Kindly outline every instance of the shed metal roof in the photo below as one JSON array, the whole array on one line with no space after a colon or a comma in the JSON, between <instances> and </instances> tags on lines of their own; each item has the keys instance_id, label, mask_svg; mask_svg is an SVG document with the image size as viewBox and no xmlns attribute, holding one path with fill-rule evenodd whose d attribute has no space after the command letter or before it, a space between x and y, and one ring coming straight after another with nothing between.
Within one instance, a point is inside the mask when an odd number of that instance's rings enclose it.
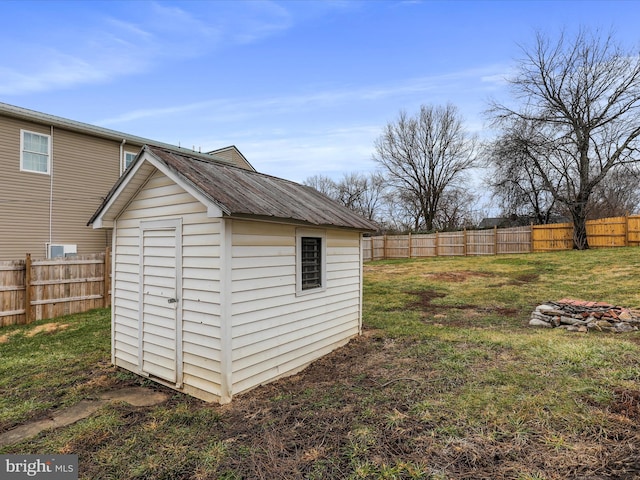
<instances>
[{"instance_id":1,"label":"shed metal roof","mask_svg":"<svg viewBox=\"0 0 640 480\"><path fill-rule=\"evenodd\" d=\"M244 169L227 164L159 146L145 145L136 162L144 161L145 153L149 154L188 186L196 190L218 207L226 216L256 218L266 220L291 221L317 226L328 226L373 231L377 229L377 225L314 189L291 181ZM128 175L125 174L112 190L105 202L91 219L90 224L96 219L109 204L113 205L113 196L122 182L126 182Z\"/></svg>"}]
</instances>

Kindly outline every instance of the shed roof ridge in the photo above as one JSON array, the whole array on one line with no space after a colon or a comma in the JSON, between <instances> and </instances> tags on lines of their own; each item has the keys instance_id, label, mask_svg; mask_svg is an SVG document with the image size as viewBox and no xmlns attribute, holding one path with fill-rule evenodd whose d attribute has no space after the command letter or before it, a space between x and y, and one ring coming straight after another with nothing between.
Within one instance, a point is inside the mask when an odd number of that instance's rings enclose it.
<instances>
[{"instance_id":1,"label":"shed roof ridge","mask_svg":"<svg viewBox=\"0 0 640 480\"><path fill-rule=\"evenodd\" d=\"M274 179L280 182L287 182L294 185L298 185L311 190L318 191L312 187L298 182L255 170L250 170L237 165L232 162L212 156L208 154L188 151L177 150L163 146L157 146L152 144L148 144L149 147L158 148L172 153L176 153L184 157L190 158L194 160L201 160L206 163L219 164L224 167L235 169L245 173Z\"/></svg>"}]
</instances>

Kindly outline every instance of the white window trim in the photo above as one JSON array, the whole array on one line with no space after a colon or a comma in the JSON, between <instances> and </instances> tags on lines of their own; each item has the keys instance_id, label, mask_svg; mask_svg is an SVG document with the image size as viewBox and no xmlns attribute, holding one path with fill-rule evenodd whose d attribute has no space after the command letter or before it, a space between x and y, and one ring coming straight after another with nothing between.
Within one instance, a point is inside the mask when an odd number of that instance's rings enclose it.
<instances>
[{"instance_id":1,"label":"white window trim","mask_svg":"<svg viewBox=\"0 0 640 480\"><path fill-rule=\"evenodd\" d=\"M326 237L326 231L317 229L312 229L298 228L296 231L296 296L309 295L319 293L326 291L327 282L326 267L327 254ZM318 287L306 289L302 289L302 237L313 237L321 239L321 285Z\"/></svg>"},{"instance_id":2,"label":"white window trim","mask_svg":"<svg viewBox=\"0 0 640 480\"><path fill-rule=\"evenodd\" d=\"M21 129L20 132L20 171L25 172L41 174L46 175L50 175L51 171L51 152L52 144L51 135L38 132ZM47 158L47 168L46 172L24 168L24 159L23 155L24 151L24 134L27 133L47 137L48 141Z\"/></svg>"}]
</instances>

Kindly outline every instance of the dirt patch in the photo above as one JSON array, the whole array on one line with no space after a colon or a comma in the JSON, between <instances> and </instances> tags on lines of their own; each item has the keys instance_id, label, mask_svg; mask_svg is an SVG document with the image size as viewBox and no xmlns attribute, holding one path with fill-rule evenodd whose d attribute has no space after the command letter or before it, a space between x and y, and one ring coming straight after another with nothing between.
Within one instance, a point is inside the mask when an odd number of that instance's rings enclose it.
<instances>
[{"instance_id":1,"label":"dirt patch","mask_svg":"<svg viewBox=\"0 0 640 480\"><path fill-rule=\"evenodd\" d=\"M625 416L636 423L640 421L640 390L615 389L614 391L615 397L610 409L614 413Z\"/></svg>"},{"instance_id":2,"label":"dirt patch","mask_svg":"<svg viewBox=\"0 0 640 480\"><path fill-rule=\"evenodd\" d=\"M525 274L521 274L515 277L510 283L512 285L519 285L537 282L539 278L539 274L535 273L527 273Z\"/></svg>"},{"instance_id":3,"label":"dirt patch","mask_svg":"<svg viewBox=\"0 0 640 480\"><path fill-rule=\"evenodd\" d=\"M26 332L26 337L32 337L40 333L53 333L58 331L63 330L69 327L69 324L51 323L39 325Z\"/></svg>"},{"instance_id":4,"label":"dirt patch","mask_svg":"<svg viewBox=\"0 0 640 480\"><path fill-rule=\"evenodd\" d=\"M458 283L466 281L472 277L479 277L483 278L492 276L492 274L482 272L466 271L454 271L450 272L443 272L430 274L426 274L425 277L434 280L443 282Z\"/></svg>"},{"instance_id":5,"label":"dirt patch","mask_svg":"<svg viewBox=\"0 0 640 480\"><path fill-rule=\"evenodd\" d=\"M11 333L7 333L0 336L0 344L3 343L7 343L13 335L14 335L18 332L9 332Z\"/></svg>"},{"instance_id":6,"label":"dirt patch","mask_svg":"<svg viewBox=\"0 0 640 480\"><path fill-rule=\"evenodd\" d=\"M410 294L419 297L415 302L408 303L407 307L413 309L428 309L437 308L432 305L432 300L439 298L443 298L446 296L444 293L438 292L434 290L426 290L420 291L409 292Z\"/></svg>"},{"instance_id":7,"label":"dirt patch","mask_svg":"<svg viewBox=\"0 0 640 480\"><path fill-rule=\"evenodd\" d=\"M68 328L70 324L62 324L53 322L36 326L24 333L24 335L28 337L32 337L40 333L53 333ZM22 332L18 330L6 333L0 336L0 343L6 343L14 336Z\"/></svg>"},{"instance_id":8,"label":"dirt patch","mask_svg":"<svg viewBox=\"0 0 640 480\"><path fill-rule=\"evenodd\" d=\"M443 312L454 310L466 310L470 312L469 316L481 315L489 313L496 313L501 316L514 317L518 315L518 310L514 308L498 307L481 307L477 305L468 304L454 305L435 305L431 302L435 299L446 297L446 294L432 290L408 292L418 297L418 300L408 304L408 308L415 309L419 309L428 314L434 315L438 318L445 316Z\"/></svg>"}]
</instances>

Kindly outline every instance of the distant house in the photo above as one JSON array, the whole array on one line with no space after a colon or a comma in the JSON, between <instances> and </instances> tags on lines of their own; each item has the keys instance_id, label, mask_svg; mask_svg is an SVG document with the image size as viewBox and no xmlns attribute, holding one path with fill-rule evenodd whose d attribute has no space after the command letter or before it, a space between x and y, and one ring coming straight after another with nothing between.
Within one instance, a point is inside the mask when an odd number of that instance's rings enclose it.
<instances>
[{"instance_id":1,"label":"distant house","mask_svg":"<svg viewBox=\"0 0 640 480\"><path fill-rule=\"evenodd\" d=\"M362 234L378 227L311 188L199 156L156 146L145 146L130 170L117 183L90 221L95 229L113 229L112 363L207 401L228 402L235 395L303 368L308 364L361 332L362 300Z\"/></svg>"},{"instance_id":2,"label":"distant house","mask_svg":"<svg viewBox=\"0 0 640 480\"><path fill-rule=\"evenodd\" d=\"M509 217L489 217L482 219L478 226L479 229L498 228L506 228L526 226L539 223L536 218L532 216L522 216L512 215ZM570 221L570 219L562 216L554 215L555 216L550 216L547 223L565 223Z\"/></svg>"},{"instance_id":3,"label":"distant house","mask_svg":"<svg viewBox=\"0 0 640 480\"><path fill-rule=\"evenodd\" d=\"M494 228L503 228L509 226L510 220L509 218L499 217L487 217L482 219L477 228L483 229Z\"/></svg>"},{"instance_id":4,"label":"distant house","mask_svg":"<svg viewBox=\"0 0 640 480\"><path fill-rule=\"evenodd\" d=\"M97 231L86 227L86 221L99 206L111 187L140 151L143 145L149 143L160 144L151 140L6 104L0 102L0 260L23 259L27 252L39 258L101 251L111 243L110 231ZM218 158L254 170L234 146L219 150L223 156Z\"/></svg>"}]
</instances>

